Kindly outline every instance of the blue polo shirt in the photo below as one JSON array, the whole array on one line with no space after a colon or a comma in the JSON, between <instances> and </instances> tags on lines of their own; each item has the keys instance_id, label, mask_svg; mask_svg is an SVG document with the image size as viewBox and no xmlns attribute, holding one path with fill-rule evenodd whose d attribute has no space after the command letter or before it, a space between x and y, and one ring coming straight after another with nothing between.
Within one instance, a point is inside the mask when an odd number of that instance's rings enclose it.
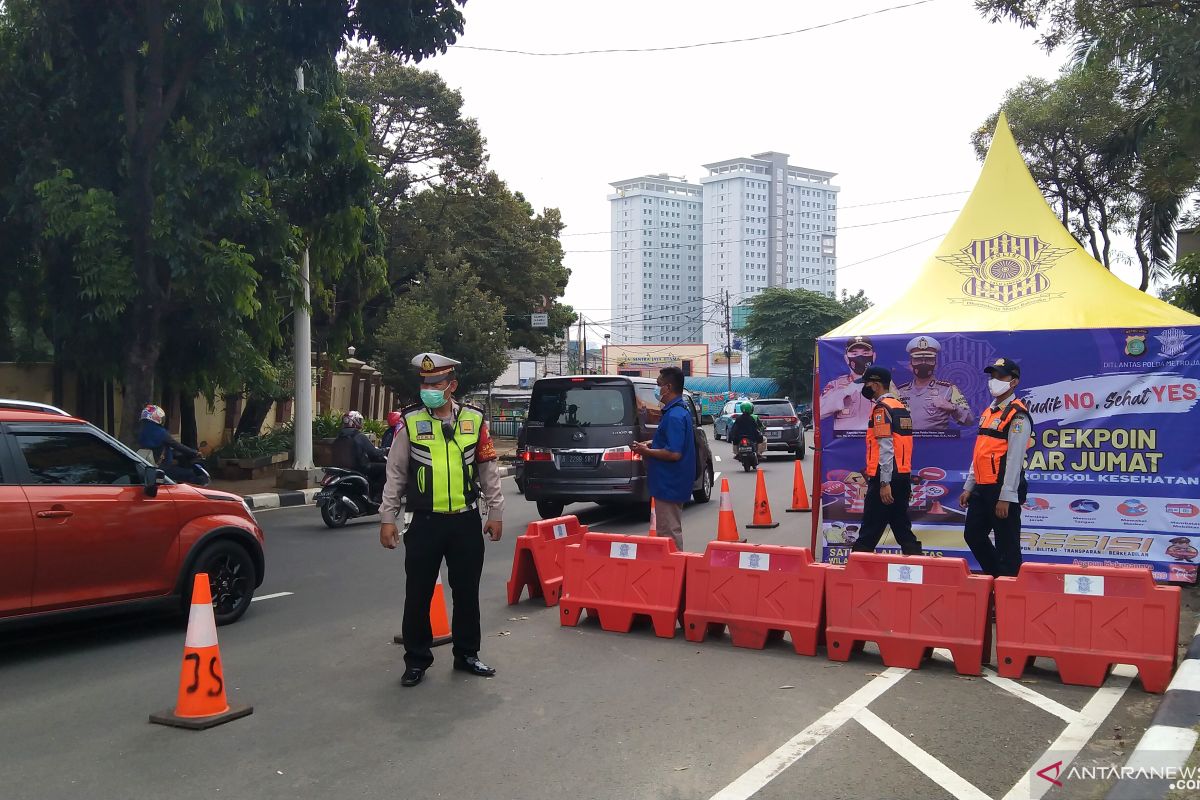
<instances>
[{"instance_id":1,"label":"blue polo shirt","mask_svg":"<svg viewBox=\"0 0 1200 800\"><path fill-rule=\"evenodd\" d=\"M680 460L671 462L650 458L646 461L649 494L653 497L669 502L681 503L690 500L696 472L696 452L692 418L682 398L677 398L663 409L661 420L651 444L651 449L662 449L684 454Z\"/></svg>"}]
</instances>

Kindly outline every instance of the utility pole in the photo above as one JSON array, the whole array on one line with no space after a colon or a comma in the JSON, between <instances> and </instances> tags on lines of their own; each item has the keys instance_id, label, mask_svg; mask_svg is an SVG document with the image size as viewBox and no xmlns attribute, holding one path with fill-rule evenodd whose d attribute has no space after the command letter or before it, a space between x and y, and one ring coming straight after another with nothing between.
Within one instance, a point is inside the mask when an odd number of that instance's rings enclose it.
<instances>
[{"instance_id":1,"label":"utility pole","mask_svg":"<svg viewBox=\"0 0 1200 800\"><path fill-rule=\"evenodd\" d=\"M588 362L586 340L587 327L581 315L581 328L582 332L581 337L581 344L583 364L583 369L582 374L589 374L588 369Z\"/></svg>"},{"instance_id":2,"label":"utility pole","mask_svg":"<svg viewBox=\"0 0 1200 800\"><path fill-rule=\"evenodd\" d=\"M727 367L727 392L732 400L732 351L730 297L728 290L726 290L724 301L725 318L726 346L725 352Z\"/></svg>"},{"instance_id":3,"label":"utility pole","mask_svg":"<svg viewBox=\"0 0 1200 800\"><path fill-rule=\"evenodd\" d=\"M300 267L300 278L302 289L302 302L298 302L294 311L294 433L295 455L293 470L306 472L314 469L313 456L312 428L313 420L311 347L310 284L309 251L306 245L301 258ZM305 84L303 67L298 67L296 71L298 92L304 92ZM309 482L306 475L305 486Z\"/></svg>"},{"instance_id":4,"label":"utility pole","mask_svg":"<svg viewBox=\"0 0 1200 800\"><path fill-rule=\"evenodd\" d=\"M579 350L579 355L577 361L577 370L576 374L585 374L585 353L583 339L583 319L581 314L578 321L577 335Z\"/></svg>"}]
</instances>

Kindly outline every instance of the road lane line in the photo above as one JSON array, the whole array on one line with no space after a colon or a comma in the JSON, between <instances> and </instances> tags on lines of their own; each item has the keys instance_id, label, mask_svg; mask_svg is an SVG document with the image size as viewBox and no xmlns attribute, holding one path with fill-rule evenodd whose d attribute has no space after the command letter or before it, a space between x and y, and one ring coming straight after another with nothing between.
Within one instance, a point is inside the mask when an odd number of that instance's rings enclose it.
<instances>
[{"instance_id":1,"label":"road lane line","mask_svg":"<svg viewBox=\"0 0 1200 800\"><path fill-rule=\"evenodd\" d=\"M889 689L896 685L910 670L899 668L888 668L825 714L712 797L711 800L748 800L775 778Z\"/></svg>"},{"instance_id":2,"label":"road lane line","mask_svg":"<svg viewBox=\"0 0 1200 800\"><path fill-rule=\"evenodd\" d=\"M722 462L722 458L718 455L714 454L714 458L715 462L720 463Z\"/></svg>"},{"instance_id":3,"label":"road lane line","mask_svg":"<svg viewBox=\"0 0 1200 800\"><path fill-rule=\"evenodd\" d=\"M1119 665L1112 671L1112 677L1093 696L1079 713L1079 720L1071 723L1005 796L1002 800L1039 800L1053 784L1045 779L1033 783L1030 776L1050 765L1047 759L1051 757L1062 760L1061 770L1065 772L1074 759L1121 700L1136 674L1136 669L1125 665Z\"/></svg>"},{"instance_id":4,"label":"road lane line","mask_svg":"<svg viewBox=\"0 0 1200 800\"><path fill-rule=\"evenodd\" d=\"M1056 716L1069 723L1074 723L1080 721L1080 713L1054 700L1011 679L1000 677L990 669L984 668L983 673L984 680Z\"/></svg>"},{"instance_id":5,"label":"road lane line","mask_svg":"<svg viewBox=\"0 0 1200 800\"><path fill-rule=\"evenodd\" d=\"M721 471L718 471L714 473L714 486L719 479L722 474L722 472Z\"/></svg>"},{"instance_id":6,"label":"road lane line","mask_svg":"<svg viewBox=\"0 0 1200 800\"><path fill-rule=\"evenodd\" d=\"M935 757L917 745L867 708L863 708L853 718L884 744L958 800L992 800L989 796L952 770Z\"/></svg>"},{"instance_id":7,"label":"road lane line","mask_svg":"<svg viewBox=\"0 0 1200 800\"><path fill-rule=\"evenodd\" d=\"M267 600L286 596L290 596L295 593L286 591L284 592L280 592L269 594L256 596L252 598L251 602L256 602L262 600Z\"/></svg>"}]
</instances>

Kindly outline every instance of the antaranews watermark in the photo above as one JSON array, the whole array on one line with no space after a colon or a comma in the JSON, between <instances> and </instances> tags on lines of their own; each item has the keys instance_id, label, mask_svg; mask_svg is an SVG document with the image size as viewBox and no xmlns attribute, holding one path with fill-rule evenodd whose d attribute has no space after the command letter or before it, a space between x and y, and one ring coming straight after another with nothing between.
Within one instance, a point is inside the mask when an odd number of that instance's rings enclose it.
<instances>
[{"instance_id":1,"label":"antaranews watermark","mask_svg":"<svg viewBox=\"0 0 1200 800\"><path fill-rule=\"evenodd\" d=\"M1187 761L1188 753L1170 753L1163 751L1155 760L1164 766L1144 765L1145 766L1065 764L1069 754L1051 754L1031 772L1031 783L1037 797L1051 786L1060 788L1069 783L1090 782L1113 783L1119 780L1166 782L1169 790L1200 791L1200 766L1165 766L1173 762L1181 764Z\"/></svg>"}]
</instances>

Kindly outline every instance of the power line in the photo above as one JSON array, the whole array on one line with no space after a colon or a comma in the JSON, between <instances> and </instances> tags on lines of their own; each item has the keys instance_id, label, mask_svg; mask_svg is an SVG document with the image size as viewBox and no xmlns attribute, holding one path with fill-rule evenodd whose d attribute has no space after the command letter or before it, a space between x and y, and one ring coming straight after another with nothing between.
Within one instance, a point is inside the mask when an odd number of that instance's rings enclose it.
<instances>
[{"instance_id":1,"label":"power line","mask_svg":"<svg viewBox=\"0 0 1200 800\"><path fill-rule=\"evenodd\" d=\"M605 253L626 253L682 249L686 247L705 247L711 245L753 242L760 240L768 241L779 238L780 234L766 234L740 239L711 241L700 241L690 244L667 245L647 247L629 247L598 249L564 250L564 254ZM840 231L881 225L960 212L962 209L949 209L941 211L853 225L841 226L835 229L834 235ZM829 231L821 231L817 234L831 235ZM792 236L792 233L784 233L783 236Z\"/></svg>"},{"instance_id":2,"label":"power line","mask_svg":"<svg viewBox=\"0 0 1200 800\"><path fill-rule=\"evenodd\" d=\"M589 50L550 52L530 51L479 46L454 45L454 49L458 49L538 57L558 57L606 54L624 54L675 51L760 41L797 35L895 11L911 8L933 2L933 0L919 0L910 3L888 7L794 30L742 38L643 48L613 48Z\"/></svg>"},{"instance_id":3,"label":"power line","mask_svg":"<svg viewBox=\"0 0 1200 800\"><path fill-rule=\"evenodd\" d=\"M865 263L915 247L928 242L943 238L947 233L942 233L926 239L906 245L896 249L854 262L837 267L836 270L839 271Z\"/></svg>"},{"instance_id":4,"label":"power line","mask_svg":"<svg viewBox=\"0 0 1200 800\"><path fill-rule=\"evenodd\" d=\"M920 200L951 196L969 193L970 189L960 191L939 193L843 206L836 206L824 210L833 212ZM659 227L642 228L634 229L614 229L586 232L560 234L558 238L601 235L615 233L633 233L660 230ZM688 223L686 227L691 228L760 219L756 216L696 223ZM790 211L761 217L762 220L778 219L804 212L794 211Z\"/></svg>"}]
</instances>

